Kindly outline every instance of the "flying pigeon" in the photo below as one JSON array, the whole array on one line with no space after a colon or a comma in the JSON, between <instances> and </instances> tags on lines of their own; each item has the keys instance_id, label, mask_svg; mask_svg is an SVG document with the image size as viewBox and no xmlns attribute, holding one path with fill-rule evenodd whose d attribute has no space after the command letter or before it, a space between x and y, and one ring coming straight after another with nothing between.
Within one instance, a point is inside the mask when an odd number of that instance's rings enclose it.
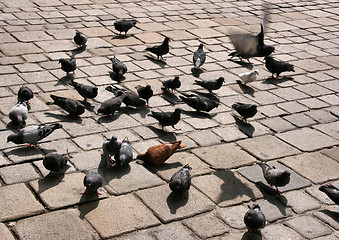
<instances>
[{"instance_id":1,"label":"flying pigeon","mask_svg":"<svg viewBox=\"0 0 339 240\"><path fill-rule=\"evenodd\" d=\"M117 138L116 136L112 136L111 139L107 139L103 144L102 146L104 154L108 157L107 166L110 167L111 165L111 156L114 156L119 150L121 146L122 141Z\"/></svg>"},{"instance_id":2,"label":"flying pigeon","mask_svg":"<svg viewBox=\"0 0 339 240\"><path fill-rule=\"evenodd\" d=\"M135 87L140 98L145 99L146 101L147 107L150 108L149 103L148 103L150 98L153 96L153 91L150 85L148 84L145 86L138 85Z\"/></svg>"},{"instance_id":3,"label":"flying pigeon","mask_svg":"<svg viewBox=\"0 0 339 240\"><path fill-rule=\"evenodd\" d=\"M194 84L198 85L204 88L210 92L208 93L212 93L213 90L217 90L221 88L222 85L225 80L223 77L219 77L218 79L214 80L204 80L206 81L195 80L195 82Z\"/></svg>"},{"instance_id":4,"label":"flying pigeon","mask_svg":"<svg viewBox=\"0 0 339 240\"><path fill-rule=\"evenodd\" d=\"M171 126L176 130L181 130L174 127L180 120L180 115L182 112L182 110L178 108L176 108L174 112L157 112L151 111L151 114L147 115L154 118L160 122L158 123L162 126L162 130L164 126Z\"/></svg>"},{"instance_id":5,"label":"flying pigeon","mask_svg":"<svg viewBox=\"0 0 339 240\"><path fill-rule=\"evenodd\" d=\"M18 91L18 102L26 101L29 105L29 100L33 98L33 92L30 88L26 86L22 86Z\"/></svg>"},{"instance_id":6,"label":"flying pigeon","mask_svg":"<svg viewBox=\"0 0 339 240\"><path fill-rule=\"evenodd\" d=\"M326 184L328 185L323 185L319 187L319 190L325 193L335 204L339 205L339 190L332 185L330 184Z\"/></svg>"},{"instance_id":7,"label":"flying pigeon","mask_svg":"<svg viewBox=\"0 0 339 240\"><path fill-rule=\"evenodd\" d=\"M122 62L114 56L114 57L109 59L112 61L112 65L113 71L117 77L118 79L122 78L125 73L127 72L127 66Z\"/></svg>"},{"instance_id":8,"label":"flying pigeon","mask_svg":"<svg viewBox=\"0 0 339 240\"><path fill-rule=\"evenodd\" d=\"M137 22L137 20L119 20L114 23L114 26L117 31L119 31L119 35L121 35L121 32L125 32L125 36L126 35L128 30L135 26Z\"/></svg>"},{"instance_id":9,"label":"flying pigeon","mask_svg":"<svg viewBox=\"0 0 339 240\"><path fill-rule=\"evenodd\" d=\"M82 195L94 194L99 195L101 194L97 191L98 189L98 188L102 187L102 178L100 174L92 172L88 173L87 173L84 178L83 183L86 188L85 192Z\"/></svg>"},{"instance_id":10,"label":"flying pigeon","mask_svg":"<svg viewBox=\"0 0 339 240\"><path fill-rule=\"evenodd\" d=\"M26 103L27 102L19 102L10 110L9 115L10 120L15 124L22 126L25 122L25 121L28 117L28 107Z\"/></svg>"},{"instance_id":11,"label":"flying pigeon","mask_svg":"<svg viewBox=\"0 0 339 240\"><path fill-rule=\"evenodd\" d=\"M248 205L249 210L246 213L244 217L244 222L248 230L249 234L249 239L253 239L252 238L251 236L253 231L256 231L264 227L265 227L266 222L266 218L262 211L261 210L259 205L257 204L250 205Z\"/></svg>"},{"instance_id":12,"label":"flying pigeon","mask_svg":"<svg viewBox=\"0 0 339 240\"><path fill-rule=\"evenodd\" d=\"M87 98L91 98L91 99L96 97L98 93L98 89L99 88L88 85L87 85L73 81L72 80L69 84L74 87L77 92L84 98L84 101L87 101Z\"/></svg>"},{"instance_id":13,"label":"flying pigeon","mask_svg":"<svg viewBox=\"0 0 339 240\"><path fill-rule=\"evenodd\" d=\"M67 59L60 58L59 61L60 64L61 62L61 69L67 73L68 76L69 72L73 72L73 75L75 71L77 66L76 67L76 62L75 58L71 57L73 58Z\"/></svg>"},{"instance_id":14,"label":"flying pigeon","mask_svg":"<svg viewBox=\"0 0 339 240\"><path fill-rule=\"evenodd\" d=\"M194 52L193 59L193 63L195 68L199 69L204 63L206 59L206 54L203 49L203 45L202 42L199 46L199 48Z\"/></svg>"},{"instance_id":15,"label":"flying pigeon","mask_svg":"<svg viewBox=\"0 0 339 240\"><path fill-rule=\"evenodd\" d=\"M123 102L126 106L141 107L146 105L146 102L142 99L140 98L138 94L134 92L129 90L125 90L117 88L116 86L110 85L105 88L106 90L111 92L116 96L119 94L124 94L125 96L123 100Z\"/></svg>"},{"instance_id":16,"label":"flying pigeon","mask_svg":"<svg viewBox=\"0 0 339 240\"><path fill-rule=\"evenodd\" d=\"M27 143L29 144L29 146L37 147L37 143L44 138L45 138L50 135L53 131L57 129L62 128L62 125L58 123L54 123L56 124L52 124L46 125L44 124L32 126L27 127L22 129L17 133L12 134L7 137L7 142L12 142L16 144L20 144Z\"/></svg>"},{"instance_id":17,"label":"flying pigeon","mask_svg":"<svg viewBox=\"0 0 339 240\"><path fill-rule=\"evenodd\" d=\"M133 152L132 147L128 139L124 139L121 144L119 151L115 154L114 159L117 165L121 167L126 166L133 160Z\"/></svg>"},{"instance_id":18,"label":"flying pigeon","mask_svg":"<svg viewBox=\"0 0 339 240\"><path fill-rule=\"evenodd\" d=\"M43 160L43 166L48 170L55 173L55 178L58 178L58 175L61 170L64 169L68 161L71 157L68 153L66 154L65 154L50 153L46 155Z\"/></svg>"},{"instance_id":19,"label":"flying pigeon","mask_svg":"<svg viewBox=\"0 0 339 240\"><path fill-rule=\"evenodd\" d=\"M137 159L139 159L147 163L152 164L158 165L162 164L175 153L178 149L186 147L186 145L181 143L183 142L181 141L175 141L173 142L156 145L151 147L143 154L141 154L137 155Z\"/></svg>"},{"instance_id":20,"label":"flying pigeon","mask_svg":"<svg viewBox=\"0 0 339 240\"><path fill-rule=\"evenodd\" d=\"M281 187L287 185L290 181L290 172L287 170L276 169L274 166L269 166L268 164L264 163L258 163L258 164L262 169L264 177L267 182L270 186L275 186L278 194L280 194L280 192L277 187Z\"/></svg>"},{"instance_id":21,"label":"flying pigeon","mask_svg":"<svg viewBox=\"0 0 339 240\"><path fill-rule=\"evenodd\" d=\"M174 79L170 79L162 82L163 86L167 89L172 89L172 94L173 92L173 91L179 88L180 88L181 84L180 79L179 81L179 76L175 76L175 78Z\"/></svg>"},{"instance_id":22,"label":"flying pigeon","mask_svg":"<svg viewBox=\"0 0 339 240\"><path fill-rule=\"evenodd\" d=\"M208 112L215 108L219 106L220 102L215 99L208 98L204 96L200 95L193 94L189 94L181 93L184 95L179 97L182 99L183 103L184 102L191 107L198 111L203 111Z\"/></svg>"},{"instance_id":23,"label":"flying pigeon","mask_svg":"<svg viewBox=\"0 0 339 240\"><path fill-rule=\"evenodd\" d=\"M257 70L252 71L243 73L239 73L238 75L242 82L242 83L246 85L248 83L255 81L257 79L257 75L259 75L259 71Z\"/></svg>"},{"instance_id":24,"label":"flying pigeon","mask_svg":"<svg viewBox=\"0 0 339 240\"><path fill-rule=\"evenodd\" d=\"M253 104L248 104L237 102L233 104L232 107L234 109L240 114L246 123L247 123L247 118L250 118L254 116L257 112L257 106Z\"/></svg>"},{"instance_id":25,"label":"flying pigeon","mask_svg":"<svg viewBox=\"0 0 339 240\"><path fill-rule=\"evenodd\" d=\"M171 178L169 182L169 186L172 191L184 197L184 194L189 190L191 183L191 169L192 169L187 163L186 165L175 173Z\"/></svg>"},{"instance_id":26,"label":"flying pigeon","mask_svg":"<svg viewBox=\"0 0 339 240\"><path fill-rule=\"evenodd\" d=\"M85 112L85 107L83 104L76 100L68 98L58 96L50 94L52 95L49 96L53 99L54 103L70 114L73 117L77 117Z\"/></svg>"},{"instance_id":27,"label":"flying pigeon","mask_svg":"<svg viewBox=\"0 0 339 240\"><path fill-rule=\"evenodd\" d=\"M80 48L84 48L86 45L87 40L88 40L87 36L86 36L83 34L77 31L76 32L76 36L75 34L74 39L75 45L76 43L79 47Z\"/></svg>"},{"instance_id":28,"label":"flying pigeon","mask_svg":"<svg viewBox=\"0 0 339 240\"><path fill-rule=\"evenodd\" d=\"M270 78L273 78L273 75L276 74L276 77L277 79L282 72L290 71L295 72L294 67L293 65L282 61L278 61L273 58L274 57L268 56L266 57L265 58L265 65L269 72L270 71L272 73L272 77Z\"/></svg>"},{"instance_id":29,"label":"flying pigeon","mask_svg":"<svg viewBox=\"0 0 339 240\"><path fill-rule=\"evenodd\" d=\"M126 95L121 92L117 95L117 96L104 101L101 105L99 109L97 111L98 115L100 113L108 116L112 115L117 111L120 109L121 104L123 101Z\"/></svg>"},{"instance_id":30,"label":"flying pigeon","mask_svg":"<svg viewBox=\"0 0 339 240\"><path fill-rule=\"evenodd\" d=\"M146 48L145 50L155 54L157 55L157 59L159 60L159 56L162 60L163 58L162 56L168 53L169 51L169 44L170 38L166 37L165 38L162 44L161 45L157 45L150 47Z\"/></svg>"}]
</instances>

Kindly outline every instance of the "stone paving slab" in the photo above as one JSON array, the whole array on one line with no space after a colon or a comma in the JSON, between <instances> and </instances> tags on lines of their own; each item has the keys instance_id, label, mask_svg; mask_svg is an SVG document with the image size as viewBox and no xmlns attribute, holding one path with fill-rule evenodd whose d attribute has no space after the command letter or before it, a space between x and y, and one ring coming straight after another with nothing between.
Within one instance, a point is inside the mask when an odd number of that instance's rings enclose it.
<instances>
[{"instance_id":1,"label":"stone paving slab","mask_svg":"<svg viewBox=\"0 0 339 240\"><path fill-rule=\"evenodd\" d=\"M275 225L271 225L267 226L263 229L261 231L265 239L269 240L282 239L291 239L300 240L304 239L297 233L293 231L292 231L287 227L281 224L273 224Z\"/></svg>"},{"instance_id":2,"label":"stone paving slab","mask_svg":"<svg viewBox=\"0 0 339 240\"><path fill-rule=\"evenodd\" d=\"M0 224L0 234L3 240L13 240L15 239L11 232L10 231L6 226L5 224L1 223Z\"/></svg>"},{"instance_id":3,"label":"stone paving slab","mask_svg":"<svg viewBox=\"0 0 339 240\"><path fill-rule=\"evenodd\" d=\"M152 231L152 233L155 237L158 240L166 240L175 239L192 240L196 239L193 234L192 232L191 232L181 224L179 223L173 223L175 224L171 224L163 226L162 226Z\"/></svg>"}]
</instances>

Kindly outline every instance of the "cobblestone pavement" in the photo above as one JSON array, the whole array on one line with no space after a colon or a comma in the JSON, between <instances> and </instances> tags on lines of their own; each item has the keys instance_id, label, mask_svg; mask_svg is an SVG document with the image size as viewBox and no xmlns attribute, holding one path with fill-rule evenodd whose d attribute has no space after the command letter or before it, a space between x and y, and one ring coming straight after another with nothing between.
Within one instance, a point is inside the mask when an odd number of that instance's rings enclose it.
<instances>
[{"instance_id":1,"label":"cobblestone pavement","mask_svg":"<svg viewBox=\"0 0 339 240\"><path fill-rule=\"evenodd\" d=\"M275 57L295 65L295 72L279 80L269 80L270 74L265 68L262 57L253 59L255 69L259 69L259 80L244 87L236 83L238 73L248 71L249 64L241 65L227 59L233 48L228 37L230 30L238 28L255 33L259 32L262 15L261 1L183 0L174 1L104 0L0 0L0 87L1 111L0 132L0 231L1 239L179 239L248 239L243 219L248 204L259 203L268 221L260 236L255 234L253 239L315 239L330 240L339 238L338 207L317 188L324 183L331 183L339 188L339 95L339 3L335 0L302 1L296 0L280 1L272 0L270 7L272 12L265 39L266 43L276 46ZM96 115L96 111L101 102L112 96L104 86L118 83L111 78L112 67L109 58L115 55L127 64L128 70L120 86L133 90L137 84L151 84L156 95L149 101L154 110L169 111L178 106L185 110L177 127L182 129L175 133L170 126L167 133L162 131L155 120L147 116L148 109L131 110L125 107L111 119ZM103 141L113 135L130 139L136 155L156 144L180 139L188 146L175 154L162 166L156 167L132 162L127 169L99 169ZM64 127L40 142L40 149L34 149L6 142L7 135L17 130L9 124L8 112L16 102L16 93L23 84L33 88L35 95L32 100L27 125L56 122L61 122ZM223 76L226 80L222 88L216 92L222 104L208 116L194 113L191 108L181 103L175 105L161 96L161 81L171 79L177 74L183 83L178 92L188 92L193 89L203 90L193 83L195 79L211 79ZM47 104L51 93L83 100L68 83L69 79L61 69L57 59L76 55L78 67L74 80L100 87L98 97L90 102L81 119L72 119L56 106ZM282 196L274 196L264 187L266 183L257 165L260 160L292 171L290 184L282 188ZM73 157L61 181L50 177L43 178L49 173L42 167L42 158L49 152L66 153L67 148ZM192 168L192 183L188 199L181 199L170 193L168 182L171 176L187 162ZM91 171L98 171L105 179L99 198L82 196L84 174ZM231 105L236 101L258 104L258 114L245 125L235 120ZM155 61L144 51L145 47L162 42L164 36L171 37L170 53L165 56L166 63ZM200 42L204 43L207 59L199 76L192 76L192 56ZM123 18L138 20L137 26L128 32L128 37L118 37L113 25L114 21ZM90 37L86 50L79 53L73 41L76 29ZM213 170L210 165L228 170Z\"/></svg>"}]
</instances>

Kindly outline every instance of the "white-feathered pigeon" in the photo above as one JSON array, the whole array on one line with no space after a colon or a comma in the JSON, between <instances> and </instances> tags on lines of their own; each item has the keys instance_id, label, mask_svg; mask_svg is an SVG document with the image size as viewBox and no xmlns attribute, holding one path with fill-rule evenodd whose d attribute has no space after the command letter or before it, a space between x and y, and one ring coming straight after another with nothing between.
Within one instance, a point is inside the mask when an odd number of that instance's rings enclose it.
<instances>
[{"instance_id":1,"label":"white-feathered pigeon","mask_svg":"<svg viewBox=\"0 0 339 240\"><path fill-rule=\"evenodd\" d=\"M257 70L252 71L243 73L239 73L238 75L242 82L242 83L246 85L248 83L255 81L257 79L257 75L259 75L259 71Z\"/></svg>"},{"instance_id":2,"label":"white-feathered pigeon","mask_svg":"<svg viewBox=\"0 0 339 240\"><path fill-rule=\"evenodd\" d=\"M10 110L9 115L10 120L15 124L22 126L25 122L25 121L28 117L28 107L26 103L27 102L19 102Z\"/></svg>"}]
</instances>

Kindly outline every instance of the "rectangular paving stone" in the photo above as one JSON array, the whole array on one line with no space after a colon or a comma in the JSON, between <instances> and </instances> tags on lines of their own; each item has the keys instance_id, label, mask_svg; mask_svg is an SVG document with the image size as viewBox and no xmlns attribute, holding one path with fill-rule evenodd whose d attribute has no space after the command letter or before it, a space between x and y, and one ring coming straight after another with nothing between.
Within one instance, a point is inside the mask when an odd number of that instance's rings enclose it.
<instances>
[{"instance_id":1,"label":"rectangular paving stone","mask_svg":"<svg viewBox=\"0 0 339 240\"><path fill-rule=\"evenodd\" d=\"M151 232L155 237L158 240L166 240L177 239L188 240L192 240L196 239L193 234L192 232L191 232L181 224L179 223L174 223L172 224L171 224L159 227L155 229Z\"/></svg>"},{"instance_id":2,"label":"rectangular paving stone","mask_svg":"<svg viewBox=\"0 0 339 240\"><path fill-rule=\"evenodd\" d=\"M238 229L245 229L246 227L245 222L244 224L243 218L248 209L245 205L235 205L237 206L233 206L225 208L219 208L217 211L220 218L228 225L233 228Z\"/></svg>"},{"instance_id":3,"label":"rectangular paving stone","mask_svg":"<svg viewBox=\"0 0 339 240\"><path fill-rule=\"evenodd\" d=\"M79 206L80 212L84 215L86 219L96 230L100 235L101 238L108 238L132 231L155 226L160 224L159 220L152 213L141 201L132 194L122 196L109 198L98 202L93 202ZM113 213L115 214L108 214Z\"/></svg>"},{"instance_id":4,"label":"rectangular paving stone","mask_svg":"<svg viewBox=\"0 0 339 240\"><path fill-rule=\"evenodd\" d=\"M20 184L15 184L7 186L0 187L0 202L2 203L0 207L1 209L0 221L7 221L35 214L40 213L44 211L44 207L36 200L34 196L30 191L23 183L18 183Z\"/></svg>"},{"instance_id":5,"label":"rectangular paving stone","mask_svg":"<svg viewBox=\"0 0 339 240\"><path fill-rule=\"evenodd\" d=\"M10 184L22 182L25 182L36 179L40 177L33 167L30 163L23 163L25 164L20 164L8 166L0 168L0 175L2 179L6 184Z\"/></svg>"},{"instance_id":6,"label":"rectangular paving stone","mask_svg":"<svg viewBox=\"0 0 339 240\"><path fill-rule=\"evenodd\" d=\"M247 138L247 135L241 131L240 130L237 126L232 124L232 125L223 126L219 127L213 129L214 134L215 133L223 139L223 141L228 142L232 142L238 140Z\"/></svg>"},{"instance_id":7,"label":"rectangular paving stone","mask_svg":"<svg viewBox=\"0 0 339 240\"><path fill-rule=\"evenodd\" d=\"M187 198L183 198L177 194L171 192L168 183L157 187L141 190L136 193L142 200L154 213L161 221L166 223L171 221L185 218L201 213L211 210L214 206L213 202L200 192L192 186L190 187Z\"/></svg>"},{"instance_id":8,"label":"rectangular paving stone","mask_svg":"<svg viewBox=\"0 0 339 240\"><path fill-rule=\"evenodd\" d=\"M293 192L288 192L284 194L284 196L287 200L287 206L292 208L294 212L300 214L304 212L319 208L322 206L319 202L303 191L291 191Z\"/></svg>"},{"instance_id":9,"label":"rectangular paving stone","mask_svg":"<svg viewBox=\"0 0 339 240\"><path fill-rule=\"evenodd\" d=\"M37 239L57 239L64 240L73 239L90 240L99 239L98 234L94 230L87 222L82 220L79 218L80 212L75 209L68 209L48 213L37 216L24 219L17 222L14 228L20 239L34 240Z\"/></svg>"},{"instance_id":10,"label":"rectangular paving stone","mask_svg":"<svg viewBox=\"0 0 339 240\"><path fill-rule=\"evenodd\" d=\"M8 228L7 228L5 224L1 223L0 224L0 234L2 239L5 240L13 240L15 239Z\"/></svg>"},{"instance_id":11,"label":"rectangular paving stone","mask_svg":"<svg viewBox=\"0 0 339 240\"><path fill-rule=\"evenodd\" d=\"M87 171L95 169L98 169L100 164L102 160L101 157L102 159L101 153L97 150L94 150L90 151L85 151L70 155L72 156L69 161L73 163L76 169L80 170L81 171Z\"/></svg>"},{"instance_id":12,"label":"rectangular paving stone","mask_svg":"<svg viewBox=\"0 0 339 240\"><path fill-rule=\"evenodd\" d=\"M271 224L273 225L265 226L261 231L265 239L270 240L282 239L297 240L303 240L303 239L299 234L294 231L292 231L287 227L281 224Z\"/></svg>"},{"instance_id":13,"label":"rectangular paving stone","mask_svg":"<svg viewBox=\"0 0 339 240\"><path fill-rule=\"evenodd\" d=\"M280 219L286 218L290 216L292 216L292 210L281 204L277 198L269 197L264 198L266 199L262 199L255 202L254 203L259 205L266 218L267 222L272 222L276 221Z\"/></svg>"},{"instance_id":14,"label":"rectangular paving stone","mask_svg":"<svg viewBox=\"0 0 339 240\"><path fill-rule=\"evenodd\" d=\"M288 121L296 126L300 128L308 126L315 124L317 122L308 116L302 113L295 113L297 114L292 114L284 117L282 118Z\"/></svg>"},{"instance_id":15,"label":"rectangular paving stone","mask_svg":"<svg viewBox=\"0 0 339 240\"><path fill-rule=\"evenodd\" d=\"M238 145L250 152L260 159L265 161L286 156L293 155L299 153L300 151L283 142L277 138L273 136L267 136L269 135L265 136L262 136L249 139L241 140L237 142Z\"/></svg>"},{"instance_id":16,"label":"rectangular paving stone","mask_svg":"<svg viewBox=\"0 0 339 240\"><path fill-rule=\"evenodd\" d=\"M42 51L42 49L41 49L32 43L3 43L5 44L1 44L0 49L6 56L13 56L26 54L37 53L41 53Z\"/></svg>"},{"instance_id":17,"label":"rectangular paving stone","mask_svg":"<svg viewBox=\"0 0 339 240\"><path fill-rule=\"evenodd\" d=\"M295 147L303 151L313 151L324 148L333 146L338 144L338 141L316 130L309 128L301 128L303 129L299 129L286 132L277 134L276 136L281 139Z\"/></svg>"},{"instance_id":18,"label":"rectangular paving stone","mask_svg":"<svg viewBox=\"0 0 339 240\"><path fill-rule=\"evenodd\" d=\"M40 31L28 31L24 32L16 32L12 34L21 42L32 42L39 41L52 40L53 38L45 33L46 32Z\"/></svg>"},{"instance_id":19,"label":"rectangular paving stone","mask_svg":"<svg viewBox=\"0 0 339 240\"><path fill-rule=\"evenodd\" d=\"M19 75L15 74L3 74L5 75L0 75L0 86L2 87L14 85L24 84L25 82Z\"/></svg>"},{"instance_id":20,"label":"rectangular paving stone","mask_svg":"<svg viewBox=\"0 0 339 240\"><path fill-rule=\"evenodd\" d=\"M22 145L18 146L18 147L10 149L4 151L4 153L9 159L15 163L18 163L31 160L40 159L44 156L40 149L36 148L34 148L26 147Z\"/></svg>"},{"instance_id":21,"label":"rectangular paving stone","mask_svg":"<svg viewBox=\"0 0 339 240\"><path fill-rule=\"evenodd\" d=\"M315 216L320 220L325 223L329 225L333 228L338 231L339 229L339 222L337 221L338 217L338 212L339 208L336 204L336 206L330 206L325 208L327 209L323 209L314 213L314 217Z\"/></svg>"},{"instance_id":22,"label":"rectangular paving stone","mask_svg":"<svg viewBox=\"0 0 339 240\"><path fill-rule=\"evenodd\" d=\"M314 128L321 131L322 132L335 138L338 140L339 140L339 121L334 122L325 124L323 124L314 126Z\"/></svg>"},{"instance_id":23,"label":"rectangular paving stone","mask_svg":"<svg viewBox=\"0 0 339 240\"><path fill-rule=\"evenodd\" d=\"M320 184L321 183L338 178L338 174L337 170L339 166L338 162L321 154L317 152L312 153L304 153L299 155L287 157L279 161L282 163L292 169L300 175L305 177L314 183Z\"/></svg>"},{"instance_id":24,"label":"rectangular paving stone","mask_svg":"<svg viewBox=\"0 0 339 240\"><path fill-rule=\"evenodd\" d=\"M74 122L63 122L63 127L65 130L67 132L73 137L81 136L82 135L100 132L105 131L105 128L96 122L92 119L88 118L82 118L81 121L74 124Z\"/></svg>"}]
</instances>

